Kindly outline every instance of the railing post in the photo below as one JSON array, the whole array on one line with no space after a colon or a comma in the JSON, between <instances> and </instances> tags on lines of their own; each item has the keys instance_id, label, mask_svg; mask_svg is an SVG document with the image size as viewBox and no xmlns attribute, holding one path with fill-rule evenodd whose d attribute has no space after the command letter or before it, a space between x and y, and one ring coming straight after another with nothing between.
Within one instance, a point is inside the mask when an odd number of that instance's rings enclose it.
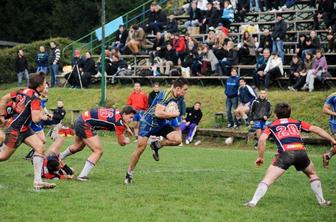
<instances>
[{"instance_id":1,"label":"railing post","mask_svg":"<svg viewBox=\"0 0 336 222\"><path fill-rule=\"evenodd\" d=\"M143 4L142 9L142 19L141 24L144 24L145 18L145 10L146 12L145 4Z\"/></svg>"},{"instance_id":2,"label":"railing post","mask_svg":"<svg viewBox=\"0 0 336 222\"><path fill-rule=\"evenodd\" d=\"M92 52L92 44L93 38L91 33L90 35L90 39L89 50L91 54Z\"/></svg>"}]
</instances>

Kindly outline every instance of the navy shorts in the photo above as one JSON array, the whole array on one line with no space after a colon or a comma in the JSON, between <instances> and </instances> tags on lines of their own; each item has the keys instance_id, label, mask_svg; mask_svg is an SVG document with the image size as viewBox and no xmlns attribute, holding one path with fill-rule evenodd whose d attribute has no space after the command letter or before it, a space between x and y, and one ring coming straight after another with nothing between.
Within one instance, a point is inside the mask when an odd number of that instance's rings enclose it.
<instances>
[{"instance_id":1,"label":"navy shorts","mask_svg":"<svg viewBox=\"0 0 336 222\"><path fill-rule=\"evenodd\" d=\"M265 129L266 125L266 121L264 120L257 120L253 121L254 123L254 128L257 129L261 129L261 130Z\"/></svg>"},{"instance_id":2,"label":"navy shorts","mask_svg":"<svg viewBox=\"0 0 336 222\"><path fill-rule=\"evenodd\" d=\"M82 139L86 139L97 135L96 131L87 123L83 120L81 116L75 121L74 127L76 136Z\"/></svg>"},{"instance_id":3,"label":"navy shorts","mask_svg":"<svg viewBox=\"0 0 336 222\"><path fill-rule=\"evenodd\" d=\"M138 135L142 137L158 136L162 136L166 138L167 138L167 135L175 130L173 127L167 124L166 125L154 127L144 121L140 121L139 131Z\"/></svg>"},{"instance_id":4,"label":"navy shorts","mask_svg":"<svg viewBox=\"0 0 336 222\"><path fill-rule=\"evenodd\" d=\"M39 123L33 123L33 121L30 125L31 128L34 132L38 132L43 130L44 129L42 125Z\"/></svg>"}]
</instances>

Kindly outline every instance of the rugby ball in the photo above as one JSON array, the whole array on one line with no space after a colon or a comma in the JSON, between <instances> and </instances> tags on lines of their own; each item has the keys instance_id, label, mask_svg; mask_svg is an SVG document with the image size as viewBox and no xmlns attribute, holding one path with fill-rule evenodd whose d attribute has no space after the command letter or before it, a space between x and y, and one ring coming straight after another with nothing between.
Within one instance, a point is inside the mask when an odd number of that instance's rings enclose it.
<instances>
[{"instance_id":1,"label":"rugby ball","mask_svg":"<svg viewBox=\"0 0 336 222\"><path fill-rule=\"evenodd\" d=\"M233 144L234 138L233 137L229 137L225 139L225 144L228 145L229 145Z\"/></svg>"},{"instance_id":2,"label":"rugby ball","mask_svg":"<svg viewBox=\"0 0 336 222\"><path fill-rule=\"evenodd\" d=\"M172 101L168 103L165 109L166 112L171 112L178 111L178 107L176 102Z\"/></svg>"}]
</instances>

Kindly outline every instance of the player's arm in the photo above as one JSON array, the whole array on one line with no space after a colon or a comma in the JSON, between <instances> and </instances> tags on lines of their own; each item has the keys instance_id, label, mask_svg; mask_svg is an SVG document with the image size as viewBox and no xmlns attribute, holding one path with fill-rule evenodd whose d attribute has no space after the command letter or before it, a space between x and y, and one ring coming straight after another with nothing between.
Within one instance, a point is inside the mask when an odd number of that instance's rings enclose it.
<instances>
[{"instance_id":1,"label":"player's arm","mask_svg":"<svg viewBox=\"0 0 336 222\"><path fill-rule=\"evenodd\" d=\"M123 134L119 135L117 135L117 140L120 146L124 146L130 143L130 139Z\"/></svg>"},{"instance_id":2,"label":"player's arm","mask_svg":"<svg viewBox=\"0 0 336 222\"><path fill-rule=\"evenodd\" d=\"M11 102L12 97L10 93L7 94L1 98L0 103L0 124L4 123L5 121L4 114L5 116L6 105L10 100Z\"/></svg>"},{"instance_id":3,"label":"player's arm","mask_svg":"<svg viewBox=\"0 0 336 222\"><path fill-rule=\"evenodd\" d=\"M160 104L157 104L155 109L155 113L154 113L157 118L163 119L167 119L177 117L181 114L180 113L178 110L171 112L166 112L165 110L165 106Z\"/></svg>"},{"instance_id":4,"label":"player's arm","mask_svg":"<svg viewBox=\"0 0 336 222\"><path fill-rule=\"evenodd\" d=\"M268 134L264 133L262 133L259 139L258 144L258 157L256 161L255 162L257 166L261 166L263 164L264 160L263 161L265 146L266 146L266 142L269 136Z\"/></svg>"},{"instance_id":5,"label":"player's arm","mask_svg":"<svg viewBox=\"0 0 336 222\"><path fill-rule=\"evenodd\" d=\"M317 126L311 125L309 128L309 132L312 132L320 136L321 137L326 139L330 141L330 142L333 146L336 145L336 140L327 132L323 129Z\"/></svg>"},{"instance_id":6,"label":"player's arm","mask_svg":"<svg viewBox=\"0 0 336 222\"><path fill-rule=\"evenodd\" d=\"M323 113L333 116L336 116L336 112L334 112L331 110L331 106L332 105L325 103L323 107Z\"/></svg>"}]
</instances>

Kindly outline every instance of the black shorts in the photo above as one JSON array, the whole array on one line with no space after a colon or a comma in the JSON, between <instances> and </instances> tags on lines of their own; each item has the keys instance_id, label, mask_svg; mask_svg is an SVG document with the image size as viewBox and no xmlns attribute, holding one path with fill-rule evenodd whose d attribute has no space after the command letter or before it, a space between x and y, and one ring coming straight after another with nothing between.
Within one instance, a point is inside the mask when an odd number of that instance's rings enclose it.
<instances>
[{"instance_id":1,"label":"black shorts","mask_svg":"<svg viewBox=\"0 0 336 222\"><path fill-rule=\"evenodd\" d=\"M35 134L34 133L31 129L32 128L27 128L29 129L23 132L20 132L17 130L10 127L11 128L6 129L5 134L5 138L4 143L7 147L15 149L21 145L24 141L27 138Z\"/></svg>"},{"instance_id":2,"label":"black shorts","mask_svg":"<svg viewBox=\"0 0 336 222\"><path fill-rule=\"evenodd\" d=\"M310 160L305 150L293 150L295 151L290 151L284 152L277 154L272 163L273 165L285 170L287 170L290 166L294 165L297 171L302 171L308 167L311 161Z\"/></svg>"},{"instance_id":3,"label":"black shorts","mask_svg":"<svg viewBox=\"0 0 336 222\"><path fill-rule=\"evenodd\" d=\"M75 122L75 123L74 127L76 136L77 136L82 139L86 139L97 135L96 131L87 123L81 118L83 117L79 117Z\"/></svg>"},{"instance_id":4,"label":"black shorts","mask_svg":"<svg viewBox=\"0 0 336 222\"><path fill-rule=\"evenodd\" d=\"M167 125L164 126L160 128L161 129L154 133L155 136L161 136L167 139L167 135L172 132L176 130L172 127L173 126Z\"/></svg>"}]
</instances>

